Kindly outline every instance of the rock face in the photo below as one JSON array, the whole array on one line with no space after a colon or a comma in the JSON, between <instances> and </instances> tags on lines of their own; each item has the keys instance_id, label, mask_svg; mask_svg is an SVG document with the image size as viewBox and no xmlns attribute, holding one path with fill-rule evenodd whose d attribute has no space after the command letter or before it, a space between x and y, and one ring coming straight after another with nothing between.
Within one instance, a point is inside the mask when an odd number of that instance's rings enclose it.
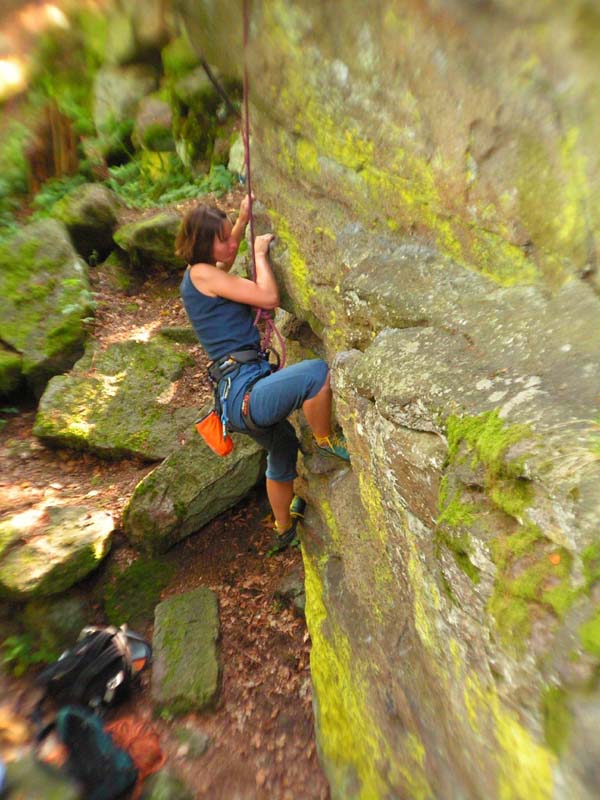
<instances>
[{"instance_id":1,"label":"rock face","mask_svg":"<svg viewBox=\"0 0 600 800\"><path fill-rule=\"evenodd\" d=\"M139 101L156 88L157 79L153 69L137 64L127 66L104 66L98 71L94 81L94 123L98 131L107 132L116 124L128 119L134 119Z\"/></svg>"},{"instance_id":2,"label":"rock face","mask_svg":"<svg viewBox=\"0 0 600 800\"><path fill-rule=\"evenodd\" d=\"M83 507L48 507L29 510L5 519L0 527L0 595L7 599L18 600L50 596L64 591L95 569L109 551L114 524L111 515L103 511L93 511Z\"/></svg>"},{"instance_id":3,"label":"rock face","mask_svg":"<svg viewBox=\"0 0 600 800\"><path fill-rule=\"evenodd\" d=\"M378 0L368 7L275 1L253 4L254 39L250 57L255 182L278 242L272 254L285 308L299 318L297 354L317 349L333 363L336 411L349 443L352 467L318 476L304 465L309 508L304 544L307 620L313 644L311 657L319 746L334 798L436 797L593 798L599 790L598 751L600 636L600 441L597 398L600 361L597 261L600 220L600 161L596 145L600 108L592 86L597 73L600 18L587 2L536 4L448 2L396 3ZM210 3L182 3L190 36L219 69L234 71L241 34L233 3L222 5L228 26L210 20Z\"/></svg>"},{"instance_id":4,"label":"rock face","mask_svg":"<svg viewBox=\"0 0 600 800\"><path fill-rule=\"evenodd\" d=\"M81 793L76 785L64 774L55 767L42 763L31 754L27 754L18 760L9 764L7 768L5 787L7 799L27 797L33 800L37 798L47 800L81 800Z\"/></svg>"},{"instance_id":5,"label":"rock face","mask_svg":"<svg viewBox=\"0 0 600 800\"><path fill-rule=\"evenodd\" d=\"M156 214L141 221L129 223L117 229L114 236L115 241L122 249L128 253L132 266L144 269L157 264L173 270L182 270L186 265L181 259L174 255L174 248L175 238L180 225L181 219L179 214L169 211Z\"/></svg>"},{"instance_id":6,"label":"rock face","mask_svg":"<svg viewBox=\"0 0 600 800\"><path fill-rule=\"evenodd\" d=\"M158 709L166 709L175 714L182 714L192 710L200 710L216 702L219 685L220 668L217 647L219 632L219 620L216 594L207 588L200 588L191 592L171 598L159 604L156 608L153 647L152 698Z\"/></svg>"},{"instance_id":7,"label":"rock face","mask_svg":"<svg viewBox=\"0 0 600 800\"><path fill-rule=\"evenodd\" d=\"M85 184L78 187L55 205L52 212L54 217L65 224L78 252L87 260L95 251L97 259L104 259L114 247L112 233L117 223L117 214L121 204L117 196L106 187L98 184Z\"/></svg>"},{"instance_id":8,"label":"rock face","mask_svg":"<svg viewBox=\"0 0 600 800\"><path fill-rule=\"evenodd\" d=\"M197 409L170 408L169 403L176 381L190 357L167 340L157 337L147 342L131 340L113 345L104 350L91 346L70 373L53 379L41 399L34 427L34 434L49 444L79 450L88 450L106 458L134 456L150 461L161 460L179 446L183 432L190 429L197 414Z\"/></svg>"},{"instance_id":9,"label":"rock face","mask_svg":"<svg viewBox=\"0 0 600 800\"><path fill-rule=\"evenodd\" d=\"M142 100L139 105L132 136L132 140L138 148L146 148L152 151L166 151L175 149L171 130L172 124L172 114L170 106L160 96L150 95Z\"/></svg>"},{"instance_id":10,"label":"rock face","mask_svg":"<svg viewBox=\"0 0 600 800\"><path fill-rule=\"evenodd\" d=\"M194 434L185 445L174 451L165 461L138 484L124 512L124 528L129 540L146 552L164 552L179 540L198 530L216 516L239 502L257 482L265 469L265 453L250 437L235 435L233 453L225 459L216 455L205 445L200 436Z\"/></svg>"},{"instance_id":11,"label":"rock face","mask_svg":"<svg viewBox=\"0 0 600 800\"><path fill-rule=\"evenodd\" d=\"M86 335L85 319L93 313L93 304L88 281L86 264L76 255L64 226L55 220L45 220L27 225L0 249L0 296L1 340L21 357L20 370L29 387L36 395L40 395L51 377L70 368L82 354ZM12 391L18 384L16 373L17 362L7 354L0 359L0 386L6 387L6 392Z\"/></svg>"}]
</instances>

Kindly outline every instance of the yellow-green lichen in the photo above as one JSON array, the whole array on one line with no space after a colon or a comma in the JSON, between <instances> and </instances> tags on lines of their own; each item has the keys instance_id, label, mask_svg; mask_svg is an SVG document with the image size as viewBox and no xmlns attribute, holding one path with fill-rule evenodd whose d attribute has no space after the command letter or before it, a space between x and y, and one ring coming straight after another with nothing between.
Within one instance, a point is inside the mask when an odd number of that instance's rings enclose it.
<instances>
[{"instance_id":1,"label":"yellow-green lichen","mask_svg":"<svg viewBox=\"0 0 600 800\"><path fill-rule=\"evenodd\" d=\"M281 43L286 52L283 86L278 95L278 102L297 135L296 141L284 133L279 134L279 165L292 176L324 180L321 158L338 166L329 170L325 179L333 192L351 198L356 211L371 218L374 202L380 211L383 224L392 229L417 230L432 237L439 249L461 265L482 272L503 286L535 282L539 273L536 265L521 248L511 243L508 238L468 222L446 208L442 196L448 170L438 152L433 160L408 148L403 130L387 119L376 143L363 133L359 122L348 116L342 117L331 95L325 96L319 87L307 79L306 52L288 38ZM407 90L406 113L412 113L415 125L419 126L418 105Z\"/></svg>"},{"instance_id":2,"label":"yellow-green lichen","mask_svg":"<svg viewBox=\"0 0 600 800\"><path fill-rule=\"evenodd\" d=\"M594 615L579 628L579 636L584 650L597 658L600 658L600 609Z\"/></svg>"},{"instance_id":3,"label":"yellow-green lichen","mask_svg":"<svg viewBox=\"0 0 600 800\"><path fill-rule=\"evenodd\" d=\"M311 658L311 672L316 698L316 720L320 735L319 740L329 781L338 796L367 800L386 796L390 789L399 790L416 800L427 800L433 796L426 777L425 748L415 732L407 732L398 748L393 748L386 739L369 706L368 697L372 681L369 662L363 663L352 650L347 635L333 621L324 597L324 588L319 575L326 564L316 565L303 550L305 574L306 604L306 618L312 641Z\"/></svg>"},{"instance_id":4,"label":"yellow-green lichen","mask_svg":"<svg viewBox=\"0 0 600 800\"><path fill-rule=\"evenodd\" d=\"M311 675L317 698L317 722L321 732L320 743L327 765L335 774L334 781L339 788L347 784L353 773L361 784L356 796L365 800L383 796L386 788L379 769L384 745L381 732L372 722L367 711L364 690L356 673L358 666L357 661L353 658L347 637L340 629L329 626L328 635L323 631L329 617L323 596L323 588L316 568L304 552L306 604L306 619L312 642L311 657Z\"/></svg>"},{"instance_id":5,"label":"yellow-green lichen","mask_svg":"<svg viewBox=\"0 0 600 800\"><path fill-rule=\"evenodd\" d=\"M420 560L417 547L412 538L408 537L407 541L410 550L410 554L407 564L407 571L413 593L413 609L415 628L424 647L437 657L440 651L441 646L434 623L435 614L441 607L441 598L436 586L427 577ZM431 666L436 666L434 661Z\"/></svg>"},{"instance_id":6,"label":"yellow-green lichen","mask_svg":"<svg viewBox=\"0 0 600 800\"><path fill-rule=\"evenodd\" d=\"M560 755L569 737L572 719L568 706L566 691L558 686L547 686L544 690L542 696L542 711L544 723L544 731L546 743L556 755Z\"/></svg>"},{"instance_id":7,"label":"yellow-green lichen","mask_svg":"<svg viewBox=\"0 0 600 800\"><path fill-rule=\"evenodd\" d=\"M497 745L495 753L498 767L497 790L496 796L502 800L549 800L553 795L553 769L556 759L552 752L535 741L530 733L520 723L513 713L504 709L501 704L494 685L489 688L483 687L478 677L472 672L465 684L465 703L472 729L476 732L492 723Z\"/></svg>"},{"instance_id":8,"label":"yellow-green lichen","mask_svg":"<svg viewBox=\"0 0 600 800\"><path fill-rule=\"evenodd\" d=\"M315 294L315 290L310 281L310 277L307 265L297 241L292 234L287 220L282 216L271 210L269 213L273 219L277 231L277 235L285 245L287 249L289 260L291 276L295 293L305 309L310 310L311 306L311 299Z\"/></svg>"},{"instance_id":9,"label":"yellow-green lichen","mask_svg":"<svg viewBox=\"0 0 600 800\"><path fill-rule=\"evenodd\" d=\"M326 499L321 498L319 505L319 511L325 523L330 534L335 548L339 548L341 541L341 537L337 521L329 503Z\"/></svg>"},{"instance_id":10,"label":"yellow-green lichen","mask_svg":"<svg viewBox=\"0 0 600 800\"><path fill-rule=\"evenodd\" d=\"M374 544L373 555L369 563L370 577L374 591L373 596L373 612L379 621L383 620L386 607L393 606L393 593L394 578L385 544L387 540L387 526L383 508L383 499L378 489L362 470L358 475L361 500L367 515L370 536Z\"/></svg>"}]
</instances>

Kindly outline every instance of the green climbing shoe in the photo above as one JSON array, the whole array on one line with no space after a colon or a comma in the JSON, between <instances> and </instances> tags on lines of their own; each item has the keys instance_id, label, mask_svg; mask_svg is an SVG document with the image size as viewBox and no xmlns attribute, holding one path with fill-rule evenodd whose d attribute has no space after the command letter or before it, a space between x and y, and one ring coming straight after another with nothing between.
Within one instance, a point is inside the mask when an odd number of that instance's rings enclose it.
<instances>
[{"instance_id":1,"label":"green climbing shoe","mask_svg":"<svg viewBox=\"0 0 600 800\"><path fill-rule=\"evenodd\" d=\"M341 434L336 433L326 437L316 439L317 449L321 453L335 456L345 461L350 462L350 457L347 448L345 437Z\"/></svg>"},{"instance_id":2,"label":"green climbing shoe","mask_svg":"<svg viewBox=\"0 0 600 800\"><path fill-rule=\"evenodd\" d=\"M304 512L306 507L306 501L301 497L295 494L289 508L292 520L303 520L304 516Z\"/></svg>"},{"instance_id":3,"label":"green climbing shoe","mask_svg":"<svg viewBox=\"0 0 600 800\"><path fill-rule=\"evenodd\" d=\"M284 531L280 533L276 522L274 528L276 536L272 547L268 550L267 555L271 556L283 551L297 542L297 536L296 529L298 520L297 518L292 520L291 525Z\"/></svg>"}]
</instances>

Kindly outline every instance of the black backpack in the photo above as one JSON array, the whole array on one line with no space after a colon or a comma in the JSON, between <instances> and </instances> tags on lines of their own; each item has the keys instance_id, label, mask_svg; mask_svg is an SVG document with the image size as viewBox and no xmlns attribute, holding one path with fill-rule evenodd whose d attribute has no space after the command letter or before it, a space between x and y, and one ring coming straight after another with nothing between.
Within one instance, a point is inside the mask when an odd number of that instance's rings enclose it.
<instances>
[{"instance_id":1,"label":"black backpack","mask_svg":"<svg viewBox=\"0 0 600 800\"><path fill-rule=\"evenodd\" d=\"M78 642L38 675L36 683L44 692L37 706L38 711L47 698L54 700L59 706L70 704L86 706L96 709L113 704L127 695L137 675L151 661L151 647L142 637L123 627L89 627L82 630Z\"/></svg>"}]
</instances>

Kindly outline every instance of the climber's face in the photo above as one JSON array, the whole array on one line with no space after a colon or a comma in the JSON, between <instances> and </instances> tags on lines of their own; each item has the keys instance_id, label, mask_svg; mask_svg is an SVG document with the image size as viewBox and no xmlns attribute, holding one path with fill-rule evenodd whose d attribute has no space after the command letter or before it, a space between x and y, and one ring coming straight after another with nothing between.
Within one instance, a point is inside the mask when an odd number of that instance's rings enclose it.
<instances>
[{"instance_id":1,"label":"climber's face","mask_svg":"<svg viewBox=\"0 0 600 800\"><path fill-rule=\"evenodd\" d=\"M224 264L228 267L232 265L237 253L238 245L237 241L232 235L232 225L229 220L225 220L219 234L215 235L213 246L213 260Z\"/></svg>"}]
</instances>

